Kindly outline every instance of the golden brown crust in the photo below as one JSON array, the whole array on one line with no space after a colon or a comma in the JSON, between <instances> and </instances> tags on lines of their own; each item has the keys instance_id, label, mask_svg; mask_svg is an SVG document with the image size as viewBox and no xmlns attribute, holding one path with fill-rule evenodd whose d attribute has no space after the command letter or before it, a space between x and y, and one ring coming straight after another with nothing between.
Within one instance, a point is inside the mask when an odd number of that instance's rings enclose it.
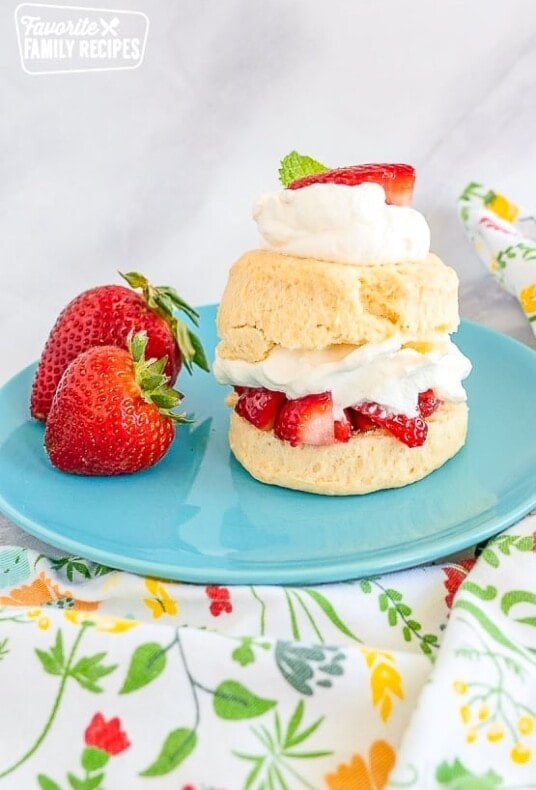
<instances>
[{"instance_id":1,"label":"golden brown crust","mask_svg":"<svg viewBox=\"0 0 536 790\"><path fill-rule=\"evenodd\" d=\"M266 250L253 250L244 254L231 269L218 312L218 330L221 340L217 351L222 357L253 362L263 360L276 344L291 349L321 349L333 344L360 345L367 342L380 342L397 334L404 339L426 341L441 333L454 331L459 324L457 274L432 253L421 261L377 265L352 265L291 256Z\"/></svg>"},{"instance_id":2,"label":"golden brown crust","mask_svg":"<svg viewBox=\"0 0 536 790\"><path fill-rule=\"evenodd\" d=\"M272 432L261 431L232 411L229 438L231 448L238 461L257 479L262 482L314 493L332 495L363 494L382 489L400 487L421 479L442 465L460 450L466 439L468 409L465 403L443 403L428 420L428 436L423 446L411 449L381 429L354 434L349 442L320 447L302 445L295 447L277 438Z\"/></svg>"}]
</instances>

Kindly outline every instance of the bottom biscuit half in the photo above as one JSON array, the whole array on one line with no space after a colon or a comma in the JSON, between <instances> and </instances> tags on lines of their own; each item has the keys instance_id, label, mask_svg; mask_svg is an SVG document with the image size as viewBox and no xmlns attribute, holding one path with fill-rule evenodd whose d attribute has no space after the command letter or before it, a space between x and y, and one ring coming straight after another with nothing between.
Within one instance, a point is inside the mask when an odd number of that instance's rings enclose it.
<instances>
[{"instance_id":1,"label":"bottom biscuit half","mask_svg":"<svg viewBox=\"0 0 536 790\"><path fill-rule=\"evenodd\" d=\"M426 442L420 447L410 448L381 429L354 434L349 442L320 447L303 445L293 446L277 438L272 432L261 431L233 411L230 420L229 441L232 452L245 469L258 480L265 483L323 495L347 495L364 494L379 490L400 487L418 481L441 466L459 451L466 441L468 410L465 403L443 403L431 417L427 418L428 432Z\"/></svg>"}]
</instances>

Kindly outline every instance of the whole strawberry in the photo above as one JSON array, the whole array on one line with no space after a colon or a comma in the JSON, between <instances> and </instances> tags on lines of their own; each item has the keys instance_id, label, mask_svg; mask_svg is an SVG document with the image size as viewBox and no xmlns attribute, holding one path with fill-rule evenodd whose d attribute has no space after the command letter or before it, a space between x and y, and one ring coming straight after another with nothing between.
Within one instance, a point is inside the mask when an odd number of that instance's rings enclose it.
<instances>
[{"instance_id":1,"label":"whole strawberry","mask_svg":"<svg viewBox=\"0 0 536 790\"><path fill-rule=\"evenodd\" d=\"M147 356L159 358L167 357L165 372L172 385L177 378L182 362L190 373L194 364L208 371L208 365L200 341L174 313L178 310L183 311L196 326L198 322L198 314L169 286L153 287L144 276L133 271L122 276L132 288L141 289L141 294L121 285L98 286L82 293L67 305L58 318L48 338L37 369L32 387L30 409L32 416L42 421L46 421L58 382L69 363L81 353L94 346L112 345L125 348L129 332L145 330L148 338Z\"/></svg>"},{"instance_id":2,"label":"whole strawberry","mask_svg":"<svg viewBox=\"0 0 536 790\"><path fill-rule=\"evenodd\" d=\"M114 475L135 472L154 465L165 455L173 439L175 422L188 422L184 415L177 415L170 411L181 401L182 395L167 386L168 378L163 372L165 360L145 359L145 350L148 344L146 334L142 332L127 340L128 350L109 345L92 348L78 355L65 370L56 389L46 425L44 443L51 463L62 471L82 475Z\"/></svg>"}]
</instances>

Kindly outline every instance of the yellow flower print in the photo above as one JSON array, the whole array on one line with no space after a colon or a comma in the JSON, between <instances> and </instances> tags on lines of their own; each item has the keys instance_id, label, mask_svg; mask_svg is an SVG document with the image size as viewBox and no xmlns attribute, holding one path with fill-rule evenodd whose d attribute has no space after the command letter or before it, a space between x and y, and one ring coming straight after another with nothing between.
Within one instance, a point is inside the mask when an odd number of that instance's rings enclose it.
<instances>
[{"instance_id":1,"label":"yellow flower print","mask_svg":"<svg viewBox=\"0 0 536 790\"><path fill-rule=\"evenodd\" d=\"M484 704L479 708L478 713L478 719L481 721L485 721L489 718L490 714L490 710L488 706Z\"/></svg>"},{"instance_id":2,"label":"yellow flower print","mask_svg":"<svg viewBox=\"0 0 536 790\"><path fill-rule=\"evenodd\" d=\"M453 682L453 688L456 693L462 695L466 693L467 691L467 684L465 681L457 680Z\"/></svg>"},{"instance_id":3,"label":"yellow flower print","mask_svg":"<svg viewBox=\"0 0 536 790\"><path fill-rule=\"evenodd\" d=\"M147 577L145 580L145 585L148 591L154 597L144 599L144 603L150 610L154 619L158 619L165 614L171 616L178 614L178 607L177 603L169 594L162 582L158 579Z\"/></svg>"},{"instance_id":4,"label":"yellow flower print","mask_svg":"<svg viewBox=\"0 0 536 790\"><path fill-rule=\"evenodd\" d=\"M370 682L373 706L379 706L380 716L383 722L387 722L392 712L393 697L398 697L401 701L404 697L402 685L402 679L396 667L393 655L386 651L368 649L362 647L361 651L365 657L367 666L370 670Z\"/></svg>"},{"instance_id":5,"label":"yellow flower print","mask_svg":"<svg viewBox=\"0 0 536 790\"><path fill-rule=\"evenodd\" d=\"M49 617L45 616L41 616L37 621L37 625L40 630L46 630L48 629L50 625L50 621Z\"/></svg>"},{"instance_id":6,"label":"yellow flower print","mask_svg":"<svg viewBox=\"0 0 536 790\"><path fill-rule=\"evenodd\" d=\"M487 740L491 743L498 743L503 739L504 735L504 728L498 722L494 722L488 730L486 734Z\"/></svg>"},{"instance_id":7,"label":"yellow flower print","mask_svg":"<svg viewBox=\"0 0 536 790\"><path fill-rule=\"evenodd\" d=\"M469 723L469 722L471 718L471 708L467 705L462 705L459 710L460 717L463 723L465 724Z\"/></svg>"},{"instance_id":8,"label":"yellow flower print","mask_svg":"<svg viewBox=\"0 0 536 790\"><path fill-rule=\"evenodd\" d=\"M519 207L510 201L502 194L490 191L484 200L484 204L497 216L509 222L514 222L519 213Z\"/></svg>"},{"instance_id":9,"label":"yellow flower print","mask_svg":"<svg viewBox=\"0 0 536 790\"><path fill-rule=\"evenodd\" d=\"M395 763L395 753L390 744L382 740L376 740L370 747L367 761L359 755L353 755L350 764L339 764L335 772L325 775L325 781L329 790L383 790L386 786L389 775Z\"/></svg>"},{"instance_id":10,"label":"yellow flower print","mask_svg":"<svg viewBox=\"0 0 536 790\"><path fill-rule=\"evenodd\" d=\"M118 633L122 633L131 629L138 625L138 621L124 618L115 617L111 615L101 614L94 614L90 616L84 613L72 611L64 612L65 619L69 622L76 625L80 625L84 623L90 623L95 626L97 631L114 634Z\"/></svg>"},{"instance_id":11,"label":"yellow flower print","mask_svg":"<svg viewBox=\"0 0 536 790\"><path fill-rule=\"evenodd\" d=\"M520 734L525 735L529 735L533 732L534 728L534 717L530 715L524 715L519 718L517 724L517 728Z\"/></svg>"},{"instance_id":12,"label":"yellow flower print","mask_svg":"<svg viewBox=\"0 0 536 790\"><path fill-rule=\"evenodd\" d=\"M510 752L510 757L512 761L518 764L522 764L526 763L530 760L532 755L531 750L529 747L521 743L516 743L512 748Z\"/></svg>"},{"instance_id":13,"label":"yellow flower print","mask_svg":"<svg viewBox=\"0 0 536 790\"><path fill-rule=\"evenodd\" d=\"M466 735L466 742L470 744L471 743L475 742L478 733L476 728L472 727L467 730Z\"/></svg>"},{"instance_id":14,"label":"yellow flower print","mask_svg":"<svg viewBox=\"0 0 536 790\"><path fill-rule=\"evenodd\" d=\"M522 308L526 314L536 313L536 283L532 283L522 289L519 294L519 298Z\"/></svg>"}]
</instances>

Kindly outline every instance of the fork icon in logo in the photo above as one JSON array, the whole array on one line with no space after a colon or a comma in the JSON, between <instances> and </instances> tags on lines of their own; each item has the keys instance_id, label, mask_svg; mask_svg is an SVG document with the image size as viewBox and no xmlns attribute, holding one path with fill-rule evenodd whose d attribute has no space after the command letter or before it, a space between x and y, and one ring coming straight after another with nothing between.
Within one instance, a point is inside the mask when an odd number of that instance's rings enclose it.
<instances>
[{"instance_id":1,"label":"fork icon in logo","mask_svg":"<svg viewBox=\"0 0 536 790\"><path fill-rule=\"evenodd\" d=\"M99 19L102 29L102 35L105 36L108 34L114 37L118 36L118 32L116 29L119 24L119 18L115 17L111 20L109 22L101 17Z\"/></svg>"}]
</instances>

